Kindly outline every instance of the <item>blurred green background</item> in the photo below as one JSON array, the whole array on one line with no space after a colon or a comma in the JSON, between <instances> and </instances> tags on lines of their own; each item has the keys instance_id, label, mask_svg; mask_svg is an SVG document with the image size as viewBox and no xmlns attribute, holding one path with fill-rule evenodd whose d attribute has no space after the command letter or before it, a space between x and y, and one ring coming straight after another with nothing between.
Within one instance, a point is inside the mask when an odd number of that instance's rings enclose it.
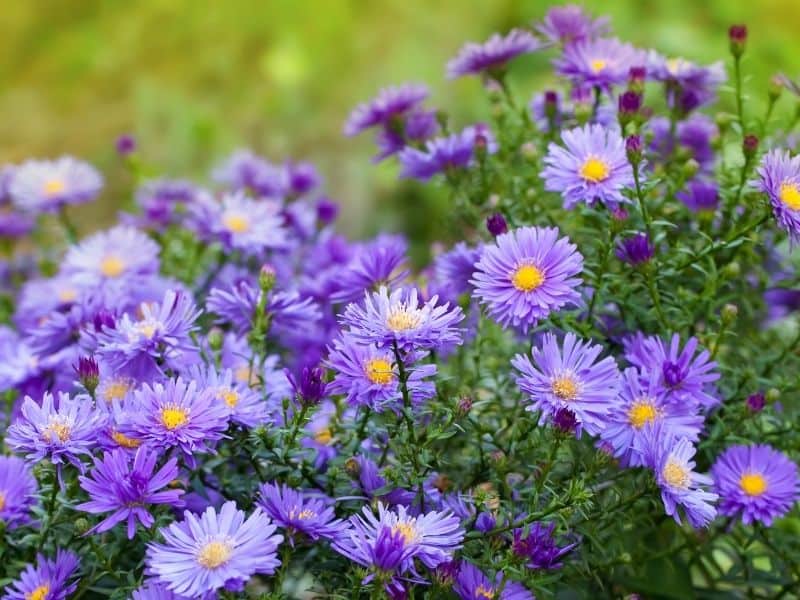
<instances>
[{"instance_id":1,"label":"blurred green background","mask_svg":"<svg viewBox=\"0 0 800 600\"><path fill-rule=\"evenodd\" d=\"M239 146L249 146L276 161L288 157L314 160L326 180L329 194L343 203L342 227L354 235L370 233L389 224L397 227L411 204L425 202L424 195L407 183L398 203L396 169L390 162L375 168L369 162L374 149L369 135L347 140L339 132L349 109L387 84L411 80L428 83L434 91L432 104L446 108L460 124L487 117L485 100L476 78L445 82L444 64L466 40L483 41L489 34L540 18L553 3L541 0L326 0L205 1L193 0L31 0L4 3L0 31L0 141L0 160L9 161L71 153L91 161L103 170L110 183L99 204L86 214L81 227L91 229L110 221L125 194L130 194L130 183L112 148L117 134L134 132L146 161L173 176L202 176L222 155ZM800 8L797 0L760 0L753 2L722 0L590 0L583 4L595 14L610 14L615 34L638 45L704 62L727 58L727 25L743 22L751 29L745 69L751 78L751 88L762 93L770 76L778 70L794 76L800 73ZM547 55L526 57L515 66L513 85L525 98L550 80Z\"/></svg>"}]
</instances>

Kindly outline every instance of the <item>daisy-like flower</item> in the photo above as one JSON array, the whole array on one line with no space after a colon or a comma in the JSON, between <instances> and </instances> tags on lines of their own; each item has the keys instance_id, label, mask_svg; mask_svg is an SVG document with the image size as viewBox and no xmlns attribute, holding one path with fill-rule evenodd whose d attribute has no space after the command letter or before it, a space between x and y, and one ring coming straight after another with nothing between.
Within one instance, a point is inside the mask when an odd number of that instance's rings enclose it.
<instances>
[{"instance_id":1,"label":"daisy-like flower","mask_svg":"<svg viewBox=\"0 0 800 600\"><path fill-rule=\"evenodd\" d=\"M521 390L529 396L530 403L525 409L532 411L540 411L544 420L551 420L559 409L568 409L574 414L581 428L595 436L607 426L609 413L614 405L620 384L620 374L613 357L598 358L602 350L602 346L579 341L574 334L568 332L560 348L554 333L545 333L541 347L532 348L532 361L528 356L517 354L511 363L521 374L516 381Z\"/></svg>"},{"instance_id":2,"label":"daisy-like flower","mask_svg":"<svg viewBox=\"0 0 800 600\"><path fill-rule=\"evenodd\" d=\"M188 600L187 596L182 596L177 594L171 590L165 585L157 582L149 582L144 586L132 592L132 600Z\"/></svg>"},{"instance_id":3,"label":"daisy-like flower","mask_svg":"<svg viewBox=\"0 0 800 600\"><path fill-rule=\"evenodd\" d=\"M339 289L331 295L331 301L338 303L359 300L363 295L365 291L372 291L381 285L390 286L405 278L409 274L406 267L408 244L404 236L383 234L376 237L373 241L363 244L356 248L356 253L348 264L341 269L335 282Z\"/></svg>"},{"instance_id":4,"label":"daisy-like flower","mask_svg":"<svg viewBox=\"0 0 800 600\"><path fill-rule=\"evenodd\" d=\"M160 530L165 542L148 544L146 557L147 573L176 593L194 598L224 588L233 591L243 589L245 583L255 573L271 575L281 563L276 554L277 547L283 540L283 536L274 534L276 527L258 507L247 519L244 512L237 509L234 501L224 503L218 514L213 507L207 508L203 514L198 516L186 511L183 521L173 523Z\"/></svg>"},{"instance_id":5,"label":"daisy-like flower","mask_svg":"<svg viewBox=\"0 0 800 600\"><path fill-rule=\"evenodd\" d=\"M365 294L364 305L353 303L349 304L340 318L342 325L349 328L348 335L355 340L367 345L375 344L380 348L397 346L400 351L427 350L453 344L461 344L463 331L455 326L463 320L463 313L460 307L447 304L439 305L437 295L423 303L416 288L401 288L391 292L383 285L376 292Z\"/></svg>"},{"instance_id":6,"label":"daisy-like flower","mask_svg":"<svg viewBox=\"0 0 800 600\"><path fill-rule=\"evenodd\" d=\"M129 453L124 450L116 450L104 454L102 459L94 458L94 467L87 476L79 476L80 486L90 495L90 500L77 505L75 509L93 514L112 513L94 527L89 533L101 533L109 530L119 523L127 520L127 534L129 540L134 538L137 520L146 528L151 527L155 520L149 509L150 505L164 504L172 506L182 506L181 496L184 490L176 489L162 490L179 476L176 458L171 458L154 474L158 454L139 447L132 459Z\"/></svg>"},{"instance_id":7,"label":"daisy-like flower","mask_svg":"<svg viewBox=\"0 0 800 600\"><path fill-rule=\"evenodd\" d=\"M774 216L780 227L787 231L793 243L800 244L800 156L792 156L786 151L774 149L764 156L758 169L759 180L754 184L763 192L767 194L770 200Z\"/></svg>"},{"instance_id":8,"label":"daisy-like flower","mask_svg":"<svg viewBox=\"0 0 800 600\"><path fill-rule=\"evenodd\" d=\"M609 91L613 85L626 83L629 74L630 68L643 65L646 57L643 52L615 38L601 38L593 40L589 39L570 44L565 47L561 56L553 61L558 74L565 76L578 85L596 87Z\"/></svg>"},{"instance_id":9,"label":"daisy-like flower","mask_svg":"<svg viewBox=\"0 0 800 600\"><path fill-rule=\"evenodd\" d=\"M679 105L687 112L695 108L712 102L716 97L716 91L727 79L724 65L721 60L708 66L701 66L682 58L668 58L654 51L650 51L647 56L646 65L648 76L658 81L668 82L674 84L667 87L669 106Z\"/></svg>"},{"instance_id":10,"label":"daisy-like flower","mask_svg":"<svg viewBox=\"0 0 800 600\"><path fill-rule=\"evenodd\" d=\"M624 466L642 466L644 462L645 445L647 440L647 428L657 423L661 425L661 431L672 435L678 439L685 438L692 442L696 442L702 429L704 420L697 412L697 405L687 405L669 402L663 388L659 385L657 372L651 372L647 379L643 379L635 366L624 370L619 398L613 405L607 418L607 426L599 435Z\"/></svg>"},{"instance_id":11,"label":"daisy-like flower","mask_svg":"<svg viewBox=\"0 0 800 600\"><path fill-rule=\"evenodd\" d=\"M407 83L399 86L393 86L382 89L375 98L365 103L359 104L350 114L344 127L344 135L353 136L367 129L378 126L388 127L416 108L428 97L429 91L426 85Z\"/></svg>"},{"instance_id":12,"label":"daisy-like flower","mask_svg":"<svg viewBox=\"0 0 800 600\"><path fill-rule=\"evenodd\" d=\"M720 199L718 187L714 182L707 181L700 179L694 179L688 183L686 188L682 191L676 194L677 198L682 201L689 210L695 213L713 214L716 210L719 204Z\"/></svg>"},{"instance_id":13,"label":"daisy-like flower","mask_svg":"<svg viewBox=\"0 0 800 600\"><path fill-rule=\"evenodd\" d=\"M29 396L24 399L20 415L8 429L5 441L12 450L25 454L29 461L38 462L47 457L60 468L67 461L83 472L84 467L80 459L80 455L89 455L96 444L98 430L101 424L101 417L95 410L92 400L89 396L81 395L71 398L66 392L59 392L56 400L50 392L45 392L40 406Z\"/></svg>"},{"instance_id":14,"label":"daisy-like flower","mask_svg":"<svg viewBox=\"0 0 800 600\"><path fill-rule=\"evenodd\" d=\"M58 549L55 559L49 559L41 554L37 555L36 565L29 565L23 570L18 579L10 583L6 588L3 600L65 600L77 589L77 580L73 579L79 564L79 559L73 552Z\"/></svg>"},{"instance_id":15,"label":"daisy-like flower","mask_svg":"<svg viewBox=\"0 0 800 600\"><path fill-rule=\"evenodd\" d=\"M547 13L540 24L536 24L536 30L543 36L552 43L569 44L586 40L590 40L609 33L609 19L605 17L594 19L585 13L582 7L575 5L565 5L551 8Z\"/></svg>"},{"instance_id":16,"label":"daisy-like flower","mask_svg":"<svg viewBox=\"0 0 800 600\"><path fill-rule=\"evenodd\" d=\"M625 149L625 142L618 131L605 128L601 125L587 125L564 131L561 135L564 147L551 142L548 147L548 153L544 159L545 167L540 176L544 181L546 190L562 193L564 209L573 209L580 201L592 205L597 199L612 208L616 205L630 201L621 193L624 189L631 188L634 184L632 168L628 161Z\"/></svg>"},{"instance_id":17,"label":"daisy-like flower","mask_svg":"<svg viewBox=\"0 0 800 600\"><path fill-rule=\"evenodd\" d=\"M624 238L620 241L615 249L615 254L618 259L633 266L639 266L650 261L655 254L655 250L646 233L640 232Z\"/></svg>"},{"instance_id":18,"label":"daisy-like flower","mask_svg":"<svg viewBox=\"0 0 800 600\"><path fill-rule=\"evenodd\" d=\"M278 166L273 164L248 149L242 149L234 152L213 170L212 176L213 180L228 186L236 191L248 191L261 197L268 198L277 198L282 197L286 194L287 182L285 170Z\"/></svg>"},{"instance_id":19,"label":"daisy-like flower","mask_svg":"<svg viewBox=\"0 0 800 600\"><path fill-rule=\"evenodd\" d=\"M63 260L61 270L64 275L75 277L77 281L86 282L90 284L99 284L130 277L155 275L159 267L159 246L145 234L129 226L118 226L106 231L98 232L68 250Z\"/></svg>"},{"instance_id":20,"label":"daisy-like flower","mask_svg":"<svg viewBox=\"0 0 800 600\"><path fill-rule=\"evenodd\" d=\"M135 200L142 212L141 216L130 216L131 222L146 228L162 230L171 224L179 223L187 206L192 204L202 192L191 181L167 179L156 179L147 181L136 190Z\"/></svg>"},{"instance_id":21,"label":"daisy-like flower","mask_svg":"<svg viewBox=\"0 0 800 600\"><path fill-rule=\"evenodd\" d=\"M576 288L581 284L580 274L583 267L583 257L566 237L559 238L559 230L555 228L523 227L498 236L493 244L485 245L480 260L476 263L473 278L470 282L474 287L473 297L486 306L490 316L504 327L511 326L526 332L540 320L567 305L577 305L580 300L580 295Z\"/></svg>"},{"instance_id":22,"label":"daisy-like flower","mask_svg":"<svg viewBox=\"0 0 800 600\"><path fill-rule=\"evenodd\" d=\"M657 484L661 490L661 495L666 514L673 517L677 523L682 524L678 508L682 508L686 518L693 528L707 527L716 516L717 511L714 505L718 498L717 494L705 490L712 482L710 477L694 472L695 464L693 457L697 451L687 438L677 438L663 429L660 423L647 427L647 439L645 443L644 462L653 470Z\"/></svg>"},{"instance_id":23,"label":"daisy-like flower","mask_svg":"<svg viewBox=\"0 0 800 600\"><path fill-rule=\"evenodd\" d=\"M470 42L462 47L456 57L447 63L447 76L452 79L466 75L472 75L486 73L492 76L496 76L504 71L508 62L519 55L533 52L542 48L543 44L528 31L515 29L504 35L495 33L485 42L481 44Z\"/></svg>"},{"instance_id":24,"label":"daisy-like flower","mask_svg":"<svg viewBox=\"0 0 800 600\"><path fill-rule=\"evenodd\" d=\"M679 334L674 334L668 346L663 339L653 336L646 336L640 333L623 340L626 358L630 363L639 368L643 377L649 379L651 373L656 372L659 387L666 395L667 401L691 405L700 405L704 410L719 404L719 399L710 392L708 387L721 377L716 369L718 364L711 359L708 351L701 348L698 354L699 345L697 339L692 336L681 350Z\"/></svg>"},{"instance_id":25,"label":"daisy-like flower","mask_svg":"<svg viewBox=\"0 0 800 600\"><path fill-rule=\"evenodd\" d=\"M30 522L30 512L36 501L37 483L29 467L24 460L14 456L0 456L0 521L8 530L12 530L19 526Z\"/></svg>"},{"instance_id":26,"label":"daisy-like flower","mask_svg":"<svg viewBox=\"0 0 800 600\"><path fill-rule=\"evenodd\" d=\"M365 344L356 342L347 334L334 341L333 346L329 353L326 365L336 373L328 391L333 394L343 394L350 406L366 406L380 413L387 409L397 411L401 409L403 401L395 357L390 349L380 348L373 344ZM435 377L437 369L435 364L422 364L415 367L409 357L405 357L407 378L407 387L413 403L420 403L435 395L435 385L426 378Z\"/></svg>"},{"instance_id":27,"label":"daisy-like flower","mask_svg":"<svg viewBox=\"0 0 800 600\"><path fill-rule=\"evenodd\" d=\"M471 563L464 561L460 563L453 587L453 590L461 600L487 600L491 599L504 600L534 600L534 595L518 582L508 580L503 584L503 573L498 571L493 582L477 567Z\"/></svg>"},{"instance_id":28,"label":"daisy-like flower","mask_svg":"<svg viewBox=\"0 0 800 600\"><path fill-rule=\"evenodd\" d=\"M464 169L473 165L477 149L480 147L490 154L496 152L497 145L491 132L485 124L478 124L446 137L438 137L426 142L424 149L419 149L412 147L406 147L399 153L398 158L402 167L400 177L417 179L423 181L427 181L436 174L443 173L456 169Z\"/></svg>"},{"instance_id":29,"label":"daisy-like flower","mask_svg":"<svg viewBox=\"0 0 800 600\"><path fill-rule=\"evenodd\" d=\"M209 451L211 443L221 438L228 424L228 409L214 398L214 394L209 390L198 389L197 383L193 381L187 383L180 378L169 380L165 383L145 384L133 394L130 409L125 414L125 420L120 424L119 431L126 436L154 448L163 449L177 447L189 460L196 453Z\"/></svg>"},{"instance_id":30,"label":"daisy-like flower","mask_svg":"<svg viewBox=\"0 0 800 600\"><path fill-rule=\"evenodd\" d=\"M103 179L97 170L87 163L68 156L52 160L32 160L15 167L8 190L14 204L20 210L31 213L55 212L66 205L83 203L93 200L99 193L103 184Z\"/></svg>"},{"instance_id":31,"label":"daisy-like flower","mask_svg":"<svg viewBox=\"0 0 800 600\"><path fill-rule=\"evenodd\" d=\"M191 338L191 333L196 329L195 322L200 314L189 293L169 289L165 294L161 303L142 303L137 313L126 313L111 327L103 327L96 335L98 344L96 353L115 373L139 380L149 380L163 375L166 368L180 371L193 362L197 352L197 347Z\"/></svg>"},{"instance_id":32,"label":"daisy-like flower","mask_svg":"<svg viewBox=\"0 0 800 600\"><path fill-rule=\"evenodd\" d=\"M473 289L470 280L474 272L476 263L480 260L483 250L481 246L475 247L470 246L463 242L458 242L452 249L439 255L435 258L433 266L436 285L437 290L447 291L449 297L456 299L462 294Z\"/></svg>"},{"instance_id":33,"label":"daisy-like flower","mask_svg":"<svg viewBox=\"0 0 800 600\"><path fill-rule=\"evenodd\" d=\"M235 380L232 369L224 369L219 371L212 366L203 367L195 365L187 372L187 378L197 381L199 389L210 391L217 402L221 404L228 412L230 420L246 427L255 427L264 423L267 419L267 406L260 394L246 383Z\"/></svg>"},{"instance_id":34,"label":"daisy-like flower","mask_svg":"<svg viewBox=\"0 0 800 600\"><path fill-rule=\"evenodd\" d=\"M729 447L717 459L711 469L715 490L720 496L720 512L727 516L738 516L748 525L758 521L769 527L777 519L789 512L800 497L800 482L797 465L781 452L767 445L738 445Z\"/></svg>"},{"instance_id":35,"label":"daisy-like flower","mask_svg":"<svg viewBox=\"0 0 800 600\"><path fill-rule=\"evenodd\" d=\"M284 228L279 205L269 201L250 199L242 191L224 195L220 204L202 204L207 211L203 218L210 219L205 225L216 239L220 240L228 251L237 250L249 255L260 255L266 250L286 247L287 241L287 234Z\"/></svg>"},{"instance_id":36,"label":"daisy-like flower","mask_svg":"<svg viewBox=\"0 0 800 600\"><path fill-rule=\"evenodd\" d=\"M558 545L554 537L555 523L543 524L545 523L537 522L525 529L515 529L513 535L512 550L516 556L525 559L527 568L539 570L557 569L562 566L561 559L576 546L577 542L562 547Z\"/></svg>"},{"instance_id":37,"label":"daisy-like flower","mask_svg":"<svg viewBox=\"0 0 800 600\"><path fill-rule=\"evenodd\" d=\"M260 485L260 496L259 505L270 518L279 526L285 529L291 543L294 544L294 534L298 533L306 536L313 541L323 538L331 540L347 527L341 519L336 519L332 505L333 501L329 498L320 494L313 495L290 488L285 485L270 483Z\"/></svg>"}]
</instances>

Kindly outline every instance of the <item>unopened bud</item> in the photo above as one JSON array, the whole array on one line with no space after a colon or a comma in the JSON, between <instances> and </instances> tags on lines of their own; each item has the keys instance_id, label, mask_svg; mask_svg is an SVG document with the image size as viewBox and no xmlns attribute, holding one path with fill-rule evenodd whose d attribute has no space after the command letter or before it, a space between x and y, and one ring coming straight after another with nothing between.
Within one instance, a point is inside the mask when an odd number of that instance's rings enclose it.
<instances>
[{"instance_id":1,"label":"unopened bud","mask_svg":"<svg viewBox=\"0 0 800 600\"><path fill-rule=\"evenodd\" d=\"M469 414L472 407L473 403L472 399L468 396L462 396L458 401L456 407L456 414L462 418Z\"/></svg>"},{"instance_id":2,"label":"unopened bud","mask_svg":"<svg viewBox=\"0 0 800 600\"><path fill-rule=\"evenodd\" d=\"M361 465L357 458L351 457L345 461L344 465L344 469L347 474L352 478L359 478L361 471Z\"/></svg>"},{"instance_id":3,"label":"unopened bud","mask_svg":"<svg viewBox=\"0 0 800 600\"><path fill-rule=\"evenodd\" d=\"M748 160L752 159L758 151L759 141L758 137L753 134L749 134L744 137L742 147L745 158Z\"/></svg>"},{"instance_id":4,"label":"unopened bud","mask_svg":"<svg viewBox=\"0 0 800 600\"><path fill-rule=\"evenodd\" d=\"M700 168L700 164L693 158L691 158L685 162L682 167L682 172L683 176L687 179L691 179L696 175Z\"/></svg>"},{"instance_id":5,"label":"unopened bud","mask_svg":"<svg viewBox=\"0 0 800 600\"><path fill-rule=\"evenodd\" d=\"M781 396L781 391L776 388L771 388L765 393L765 398L768 403L773 403L777 401Z\"/></svg>"},{"instance_id":6,"label":"unopened bud","mask_svg":"<svg viewBox=\"0 0 800 600\"><path fill-rule=\"evenodd\" d=\"M778 75L774 75L770 80L768 86L768 96L771 102L775 102L779 98L782 93L784 86L784 79Z\"/></svg>"},{"instance_id":7,"label":"unopened bud","mask_svg":"<svg viewBox=\"0 0 800 600\"><path fill-rule=\"evenodd\" d=\"M224 342L224 332L218 327L214 327L209 330L207 338L208 343L210 348L215 352L219 351L222 347Z\"/></svg>"},{"instance_id":8,"label":"unopened bud","mask_svg":"<svg viewBox=\"0 0 800 600\"><path fill-rule=\"evenodd\" d=\"M628 160L633 166L637 166L642 161L643 147L642 138L638 135L631 135L626 139L625 146Z\"/></svg>"},{"instance_id":9,"label":"unopened bud","mask_svg":"<svg viewBox=\"0 0 800 600\"><path fill-rule=\"evenodd\" d=\"M87 519L82 517L78 517L74 522L74 532L78 535L83 535L87 533L91 529L91 525Z\"/></svg>"},{"instance_id":10,"label":"unopened bud","mask_svg":"<svg viewBox=\"0 0 800 600\"><path fill-rule=\"evenodd\" d=\"M506 233L508 230L507 222L501 213L494 213L487 218L486 223L487 229L492 236L497 236Z\"/></svg>"},{"instance_id":11,"label":"unopened bud","mask_svg":"<svg viewBox=\"0 0 800 600\"><path fill-rule=\"evenodd\" d=\"M746 25L732 25L729 29L729 34L730 50L734 57L738 57L742 56L745 50L748 32Z\"/></svg>"},{"instance_id":12,"label":"unopened bud","mask_svg":"<svg viewBox=\"0 0 800 600\"><path fill-rule=\"evenodd\" d=\"M721 313L721 319L724 325L728 325L734 322L738 316L738 306L732 303L728 303L723 306Z\"/></svg>"},{"instance_id":13,"label":"unopened bud","mask_svg":"<svg viewBox=\"0 0 800 600\"><path fill-rule=\"evenodd\" d=\"M266 292L270 291L274 287L276 280L276 272L274 267L269 264L264 264L261 268L259 274L259 285L262 291Z\"/></svg>"},{"instance_id":14,"label":"unopened bud","mask_svg":"<svg viewBox=\"0 0 800 600\"><path fill-rule=\"evenodd\" d=\"M741 273L741 268L740 264L736 261L732 261L726 265L723 269L723 274L728 277L733 278L738 277Z\"/></svg>"}]
</instances>

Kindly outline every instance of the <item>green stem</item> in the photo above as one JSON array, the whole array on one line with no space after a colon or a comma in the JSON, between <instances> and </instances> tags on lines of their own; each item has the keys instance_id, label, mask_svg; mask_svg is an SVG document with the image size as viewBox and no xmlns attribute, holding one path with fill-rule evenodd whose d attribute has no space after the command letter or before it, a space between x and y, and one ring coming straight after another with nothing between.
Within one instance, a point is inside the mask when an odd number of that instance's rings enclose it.
<instances>
[{"instance_id":1,"label":"green stem","mask_svg":"<svg viewBox=\"0 0 800 600\"><path fill-rule=\"evenodd\" d=\"M667 331L670 329L665 318L661 305L660 296L656 282L651 269L647 269L645 276L649 293L654 306L659 323L663 331Z\"/></svg>"},{"instance_id":2,"label":"green stem","mask_svg":"<svg viewBox=\"0 0 800 600\"><path fill-rule=\"evenodd\" d=\"M62 207L58 213L58 220L64 230L67 239L70 244L75 244L78 240L78 234L76 228L67 215L65 208Z\"/></svg>"},{"instance_id":3,"label":"green stem","mask_svg":"<svg viewBox=\"0 0 800 600\"><path fill-rule=\"evenodd\" d=\"M37 549L37 553L41 552L47 539L54 516L56 506L58 490L58 478L56 470L58 468L53 464L52 478L52 489L47 504L47 516L41 532Z\"/></svg>"},{"instance_id":4,"label":"green stem","mask_svg":"<svg viewBox=\"0 0 800 600\"><path fill-rule=\"evenodd\" d=\"M633 168L633 172L636 192L639 205L648 238L652 244L653 241L651 219L651 218L647 209L641 185L639 171L639 166L635 165Z\"/></svg>"},{"instance_id":5,"label":"green stem","mask_svg":"<svg viewBox=\"0 0 800 600\"><path fill-rule=\"evenodd\" d=\"M741 56L734 56L735 87L736 101L738 119L741 129L742 136L744 136L744 117L743 104L741 80Z\"/></svg>"}]
</instances>

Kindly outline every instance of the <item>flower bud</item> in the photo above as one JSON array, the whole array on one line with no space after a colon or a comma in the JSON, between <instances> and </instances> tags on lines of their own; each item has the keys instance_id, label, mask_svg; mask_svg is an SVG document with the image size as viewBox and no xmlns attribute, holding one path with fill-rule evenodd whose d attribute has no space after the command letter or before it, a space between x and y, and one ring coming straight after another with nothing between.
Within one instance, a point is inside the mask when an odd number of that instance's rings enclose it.
<instances>
[{"instance_id":1,"label":"flower bud","mask_svg":"<svg viewBox=\"0 0 800 600\"><path fill-rule=\"evenodd\" d=\"M99 383L99 366L93 357L80 357L77 364L73 367L80 383L92 397L94 393Z\"/></svg>"},{"instance_id":2,"label":"flower bud","mask_svg":"<svg viewBox=\"0 0 800 600\"><path fill-rule=\"evenodd\" d=\"M538 150L536 146L533 142L525 142L520 148L521 154L526 158L532 160L536 159L538 156Z\"/></svg>"},{"instance_id":3,"label":"flower bud","mask_svg":"<svg viewBox=\"0 0 800 600\"><path fill-rule=\"evenodd\" d=\"M561 433L567 434L575 432L578 424L577 418L573 412L566 408L560 408L555 414L553 418L553 425Z\"/></svg>"},{"instance_id":4,"label":"flower bud","mask_svg":"<svg viewBox=\"0 0 800 600\"><path fill-rule=\"evenodd\" d=\"M779 98L782 93L784 86L784 80L780 75L775 75L771 77L768 86L768 97L771 102L775 102Z\"/></svg>"},{"instance_id":5,"label":"flower bud","mask_svg":"<svg viewBox=\"0 0 800 600\"><path fill-rule=\"evenodd\" d=\"M696 175L700 168L698 161L693 158L689 158L683 165L681 170L683 175L686 179L691 179Z\"/></svg>"},{"instance_id":6,"label":"flower bud","mask_svg":"<svg viewBox=\"0 0 800 600\"><path fill-rule=\"evenodd\" d=\"M337 216L339 208L337 203L325 197L319 199L316 206L317 218L323 223L328 224L334 221Z\"/></svg>"},{"instance_id":7,"label":"flower bud","mask_svg":"<svg viewBox=\"0 0 800 600\"><path fill-rule=\"evenodd\" d=\"M638 135L631 135L626 139L625 146L628 160L635 168L642 160L643 149L642 138Z\"/></svg>"},{"instance_id":8,"label":"flower bud","mask_svg":"<svg viewBox=\"0 0 800 600\"><path fill-rule=\"evenodd\" d=\"M224 342L224 332L218 327L214 327L209 330L207 338L208 343L210 348L215 352L220 351L222 347Z\"/></svg>"},{"instance_id":9,"label":"flower bud","mask_svg":"<svg viewBox=\"0 0 800 600\"><path fill-rule=\"evenodd\" d=\"M733 278L738 277L741 273L741 268L740 264L736 261L732 261L723 267L723 274L729 278Z\"/></svg>"},{"instance_id":10,"label":"flower bud","mask_svg":"<svg viewBox=\"0 0 800 600\"><path fill-rule=\"evenodd\" d=\"M629 90L620 95L618 102L618 118L623 128L635 118L641 107L641 96L639 93Z\"/></svg>"},{"instance_id":11,"label":"flower bud","mask_svg":"<svg viewBox=\"0 0 800 600\"><path fill-rule=\"evenodd\" d=\"M456 405L456 413L458 417L462 418L468 415L472 407L473 403L472 399L468 396L462 396L458 401Z\"/></svg>"},{"instance_id":12,"label":"flower bud","mask_svg":"<svg viewBox=\"0 0 800 600\"><path fill-rule=\"evenodd\" d=\"M729 34L730 50L734 57L738 58L738 57L742 56L745 50L747 38L747 34L748 34L746 25L732 25L729 29Z\"/></svg>"},{"instance_id":13,"label":"flower bud","mask_svg":"<svg viewBox=\"0 0 800 600\"><path fill-rule=\"evenodd\" d=\"M646 75L646 67L642 66L634 66L629 69L628 89L639 94L643 94Z\"/></svg>"},{"instance_id":14,"label":"flower bud","mask_svg":"<svg viewBox=\"0 0 800 600\"><path fill-rule=\"evenodd\" d=\"M773 403L777 401L781 396L781 391L776 388L771 388L765 393L765 398L768 403Z\"/></svg>"},{"instance_id":15,"label":"flower bud","mask_svg":"<svg viewBox=\"0 0 800 600\"><path fill-rule=\"evenodd\" d=\"M738 316L738 306L732 303L728 303L723 306L721 313L721 319L724 325L729 325L734 322Z\"/></svg>"},{"instance_id":16,"label":"flower bud","mask_svg":"<svg viewBox=\"0 0 800 600\"><path fill-rule=\"evenodd\" d=\"M745 158L749 161L754 157L758 150L759 140L757 136L753 134L749 134L744 136L742 148Z\"/></svg>"},{"instance_id":17,"label":"flower bud","mask_svg":"<svg viewBox=\"0 0 800 600\"><path fill-rule=\"evenodd\" d=\"M746 400L746 406L750 412L757 413L761 411L764 407L766 403L766 398L764 392L757 392L750 395Z\"/></svg>"},{"instance_id":18,"label":"flower bud","mask_svg":"<svg viewBox=\"0 0 800 600\"><path fill-rule=\"evenodd\" d=\"M361 471L361 465L357 458L351 457L345 461L344 465L344 469L347 474L352 478L359 478Z\"/></svg>"},{"instance_id":19,"label":"flower bud","mask_svg":"<svg viewBox=\"0 0 800 600\"><path fill-rule=\"evenodd\" d=\"M117 138L115 145L117 153L122 157L126 157L135 152L137 144L135 138L129 134L123 134Z\"/></svg>"},{"instance_id":20,"label":"flower bud","mask_svg":"<svg viewBox=\"0 0 800 600\"><path fill-rule=\"evenodd\" d=\"M486 533L492 530L496 527L496 518L492 513L488 512L481 512L476 519L475 525L475 529L483 533Z\"/></svg>"},{"instance_id":21,"label":"flower bud","mask_svg":"<svg viewBox=\"0 0 800 600\"><path fill-rule=\"evenodd\" d=\"M548 90L544 92L544 110L546 118L550 121L554 121L558 115L558 93L552 90Z\"/></svg>"},{"instance_id":22,"label":"flower bud","mask_svg":"<svg viewBox=\"0 0 800 600\"><path fill-rule=\"evenodd\" d=\"M276 272L273 266L269 264L263 264L259 273L259 285L262 291L267 292L273 289L276 281Z\"/></svg>"},{"instance_id":23,"label":"flower bud","mask_svg":"<svg viewBox=\"0 0 800 600\"><path fill-rule=\"evenodd\" d=\"M328 386L324 380L325 376L325 370L319 367L304 367L296 378L290 371L286 370L287 378L294 392L295 397L301 406L313 406L319 404L325 395Z\"/></svg>"},{"instance_id":24,"label":"flower bud","mask_svg":"<svg viewBox=\"0 0 800 600\"><path fill-rule=\"evenodd\" d=\"M77 536L81 536L87 533L91 529L91 525L87 518L82 517L78 517L74 522L73 529L74 527L74 532Z\"/></svg>"},{"instance_id":25,"label":"flower bud","mask_svg":"<svg viewBox=\"0 0 800 600\"><path fill-rule=\"evenodd\" d=\"M506 233L508 230L507 222L501 213L494 213L487 218L486 223L487 228L490 234L497 236Z\"/></svg>"}]
</instances>

